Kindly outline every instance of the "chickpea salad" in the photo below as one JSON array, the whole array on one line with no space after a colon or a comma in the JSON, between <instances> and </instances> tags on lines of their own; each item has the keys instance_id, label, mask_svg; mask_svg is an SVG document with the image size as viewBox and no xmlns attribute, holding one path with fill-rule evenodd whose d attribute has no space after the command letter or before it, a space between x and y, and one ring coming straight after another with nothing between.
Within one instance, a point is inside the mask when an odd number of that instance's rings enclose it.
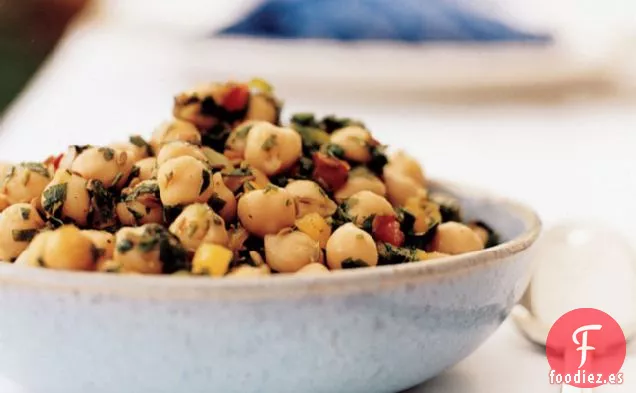
<instances>
[{"instance_id":1,"label":"chickpea salad","mask_svg":"<svg viewBox=\"0 0 636 393\"><path fill-rule=\"evenodd\" d=\"M257 78L248 82L209 83L174 96L173 114L147 137L132 135L129 140L107 146L72 145L63 154L52 156L42 162L0 163L0 261L43 268L117 273L198 275L215 277L236 276L254 277L275 274L329 274L331 270L363 268L428 260L485 249L499 243L498 235L484 222L463 222L461 207L453 196L429 191L425 174L418 162L401 150L390 154L360 120L330 115L321 118L309 113L296 113L286 122L281 121L282 102L268 83Z\"/></svg>"}]
</instances>

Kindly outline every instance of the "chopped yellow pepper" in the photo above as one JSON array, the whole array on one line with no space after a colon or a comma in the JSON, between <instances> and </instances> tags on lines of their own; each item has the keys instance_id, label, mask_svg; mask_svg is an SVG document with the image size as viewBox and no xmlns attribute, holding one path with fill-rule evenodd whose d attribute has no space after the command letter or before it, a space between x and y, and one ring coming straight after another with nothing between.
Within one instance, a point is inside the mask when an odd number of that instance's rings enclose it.
<instances>
[{"instance_id":1,"label":"chopped yellow pepper","mask_svg":"<svg viewBox=\"0 0 636 393\"><path fill-rule=\"evenodd\" d=\"M224 276L228 270L233 257L233 252L225 247L214 244L203 244L197 249L192 262L192 274L203 274L218 277Z\"/></svg>"},{"instance_id":2,"label":"chopped yellow pepper","mask_svg":"<svg viewBox=\"0 0 636 393\"><path fill-rule=\"evenodd\" d=\"M317 213L310 213L296 220L295 225L300 231L306 234L314 240L319 242L321 248L325 248L328 240L331 235L331 226L326 222L324 218Z\"/></svg>"}]
</instances>

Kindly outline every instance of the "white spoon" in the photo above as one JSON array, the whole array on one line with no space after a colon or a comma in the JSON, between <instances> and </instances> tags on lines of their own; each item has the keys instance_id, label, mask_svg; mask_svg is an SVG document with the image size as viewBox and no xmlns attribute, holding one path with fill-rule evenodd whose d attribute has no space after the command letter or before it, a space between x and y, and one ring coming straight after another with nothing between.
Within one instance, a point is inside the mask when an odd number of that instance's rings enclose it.
<instances>
[{"instance_id":1,"label":"white spoon","mask_svg":"<svg viewBox=\"0 0 636 393\"><path fill-rule=\"evenodd\" d=\"M511 316L520 331L529 341L544 347L551 326L560 316L573 309L587 307L600 309L611 315L621 326L628 341L636 335L636 257L627 241L618 233L598 223L580 222L578 223L565 223L546 231L538 242L534 257L537 258L536 270L529 287L519 303L512 311ZM562 393L581 393L593 391L564 384L560 387Z\"/></svg>"}]
</instances>

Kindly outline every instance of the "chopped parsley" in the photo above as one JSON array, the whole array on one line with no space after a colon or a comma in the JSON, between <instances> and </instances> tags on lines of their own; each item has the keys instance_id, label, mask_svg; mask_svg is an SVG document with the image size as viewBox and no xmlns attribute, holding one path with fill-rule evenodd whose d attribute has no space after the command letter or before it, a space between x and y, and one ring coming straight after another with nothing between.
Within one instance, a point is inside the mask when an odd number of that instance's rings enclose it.
<instances>
[{"instance_id":1,"label":"chopped parsley","mask_svg":"<svg viewBox=\"0 0 636 393\"><path fill-rule=\"evenodd\" d=\"M30 216L31 210L30 208L21 208L20 211L21 216L23 220L28 220Z\"/></svg>"},{"instance_id":2,"label":"chopped parsley","mask_svg":"<svg viewBox=\"0 0 636 393\"><path fill-rule=\"evenodd\" d=\"M13 240L16 242L30 242L35 236L38 232L38 230L36 229L16 229L11 232Z\"/></svg>"},{"instance_id":3,"label":"chopped parsley","mask_svg":"<svg viewBox=\"0 0 636 393\"><path fill-rule=\"evenodd\" d=\"M277 144L277 137L279 137L275 134L272 134L264 141L261 147L261 149L267 152L274 148Z\"/></svg>"},{"instance_id":4,"label":"chopped parsley","mask_svg":"<svg viewBox=\"0 0 636 393\"><path fill-rule=\"evenodd\" d=\"M360 259L347 258L341 262L342 269L349 269L360 268L369 267L369 265L364 261Z\"/></svg>"},{"instance_id":5,"label":"chopped parsley","mask_svg":"<svg viewBox=\"0 0 636 393\"><path fill-rule=\"evenodd\" d=\"M102 153L103 156L105 161L111 161L113 160L115 155L115 151L111 148L106 147L102 147L98 149L98 152Z\"/></svg>"},{"instance_id":6,"label":"chopped parsley","mask_svg":"<svg viewBox=\"0 0 636 393\"><path fill-rule=\"evenodd\" d=\"M148 155L150 155L153 153L152 148L145 139L138 135L134 135L129 138L130 143L140 148L145 148Z\"/></svg>"},{"instance_id":7,"label":"chopped parsley","mask_svg":"<svg viewBox=\"0 0 636 393\"><path fill-rule=\"evenodd\" d=\"M278 187L273 184L268 184L264 189L264 194L273 193L278 191L279 189L279 187Z\"/></svg>"},{"instance_id":8,"label":"chopped parsley","mask_svg":"<svg viewBox=\"0 0 636 393\"><path fill-rule=\"evenodd\" d=\"M139 212L136 210L128 206L126 206L127 211L134 217L135 221L139 222L141 220L144 218L144 214Z\"/></svg>"},{"instance_id":9,"label":"chopped parsley","mask_svg":"<svg viewBox=\"0 0 636 393\"><path fill-rule=\"evenodd\" d=\"M331 133L336 130L350 126L359 126L365 128L363 123L357 120L349 118L340 118L333 115L328 115L322 119L320 123L320 127L326 131L326 132Z\"/></svg>"},{"instance_id":10,"label":"chopped parsley","mask_svg":"<svg viewBox=\"0 0 636 393\"><path fill-rule=\"evenodd\" d=\"M120 182L124 175L122 172L118 172L113 180L111 187L115 187Z\"/></svg>"},{"instance_id":11,"label":"chopped parsley","mask_svg":"<svg viewBox=\"0 0 636 393\"><path fill-rule=\"evenodd\" d=\"M186 233L188 237L192 237L195 235L199 228L198 224L195 222L189 222L187 228Z\"/></svg>"},{"instance_id":12,"label":"chopped parsley","mask_svg":"<svg viewBox=\"0 0 636 393\"><path fill-rule=\"evenodd\" d=\"M211 180L211 175L209 171L203 168L202 173L202 183L200 188L199 195L203 194L208 188L210 186Z\"/></svg>"},{"instance_id":13,"label":"chopped parsley","mask_svg":"<svg viewBox=\"0 0 636 393\"><path fill-rule=\"evenodd\" d=\"M253 176L253 174L250 168L248 167L239 167L241 168L236 168L225 174L226 176L239 177Z\"/></svg>"},{"instance_id":14,"label":"chopped parsley","mask_svg":"<svg viewBox=\"0 0 636 393\"><path fill-rule=\"evenodd\" d=\"M47 168L41 163L30 162L27 162L20 164L20 166L32 172L34 172L44 177L49 178L50 178L50 174Z\"/></svg>"},{"instance_id":15,"label":"chopped parsley","mask_svg":"<svg viewBox=\"0 0 636 393\"><path fill-rule=\"evenodd\" d=\"M65 202L67 193L67 183L63 183L49 186L43 193L43 199L42 206L43 210L47 212L51 216L56 217L63 206Z\"/></svg>"},{"instance_id":16,"label":"chopped parsley","mask_svg":"<svg viewBox=\"0 0 636 393\"><path fill-rule=\"evenodd\" d=\"M374 173L379 176L382 176L385 167L388 163L388 159L385 152L385 147L381 146L375 146L371 148L371 160L367 164L368 168Z\"/></svg>"},{"instance_id":17,"label":"chopped parsley","mask_svg":"<svg viewBox=\"0 0 636 393\"><path fill-rule=\"evenodd\" d=\"M116 244L116 248L118 252L124 254L133 249L134 245L131 241L127 239L123 239Z\"/></svg>"},{"instance_id":18,"label":"chopped parsley","mask_svg":"<svg viewBox=\"0 0 636 393\"><path fill-rule=\"evenodd\" d=\"M214 193L208 202L208 205L212 208L214 212L218 213L219 212L225 207L226 203L226 201L218 196L218 194Z\"/></svg>"},{"instance_id":19,"label":"chopped parsley","mask_svg":"<svg viewBox=\"0 0 636 393\"><path fill-rule=\"evenodd\" d=\"M242 140L247 138L249 132L252 128L253 126L252 124L248 124L240 127L234 132L233 138Z\"/></svg>"},{"instance_id":20,"label":"chopped parsley","mask_svg":"<svg viewBox=\"0 0 636 393\"><path fill-rule=\"evenodd\" d=\"M116 225L115 214L115 196L109 191L108 191L101 181L93 179L88 182L87 187L90 198L89 220L93 226L99 229L102 229Z\"/></svg>"},{"instance_id":21,"label":"chopped parsley","mask_svg":"<svg viewBox=\"0 0 636 393\"><path fill-rule=\"evenodd\" d=\"M345 155L345 151L344 150L341 146L334 144L326 144L324 150L325 148L325 153L330 156L333 157L340 159L344 159Z\"/></svg>"},{"instance_id":22,"label":"chopped parsley","mask_svg":"<svg viewBox=\"0 0 636 393\"><path fill-rule=\"evenodd\" d=\"M417 251L415 248L397 247L392 245L388 243L378 243L379 265L399 264L417 261Z\"/></svg>"},{"instance_id":23,"label":"chopped parsley","mask_svg":"<svg viewBox=\"0 0 636 393\"><path fill-rule=\"evenodd\" d=\"M141 195L151 195L153 198L158 200L160 196L160 189L158 183L155 181L145 181L140 183L127 195L123 198L125 202L130 202L137 201Z\"/></svg>"},{"instance_id":24,"label":"chopped parsley","mask_svg":"<svg viewBox=\"0 0 636 393\"><path fill-rule=\"evenodd\" d=\"M291 123L297 125L305 127L318 127L319 125L317 122L313 113L303 112L305 113L297 113L291 116Z\"/></svg>"}]
</instances>

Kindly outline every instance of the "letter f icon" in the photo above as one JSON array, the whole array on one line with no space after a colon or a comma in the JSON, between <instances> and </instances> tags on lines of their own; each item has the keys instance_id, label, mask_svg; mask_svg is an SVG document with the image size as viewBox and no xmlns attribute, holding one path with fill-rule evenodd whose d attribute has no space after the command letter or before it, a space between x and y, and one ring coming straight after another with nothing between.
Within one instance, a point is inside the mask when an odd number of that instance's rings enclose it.
<instances>
[{"instance_id":1,"label":"letter f icon","mask_svg":"<svg viewBox=\"0 0 636 393\"><path fill-rule=\"evenodd\" d=\"M587 352L596 349L593 347L588 345L588 331L593 330L601 330L602 325L587 325L581 327L573 332L572 339L575 344L580 345L577 349L577 351L581 351L581 362L578 368L580 369L586 363L587 359ZM582 339L580 343L577 337L578 334L582 332Z\"/></svg>"}]
</instances>

